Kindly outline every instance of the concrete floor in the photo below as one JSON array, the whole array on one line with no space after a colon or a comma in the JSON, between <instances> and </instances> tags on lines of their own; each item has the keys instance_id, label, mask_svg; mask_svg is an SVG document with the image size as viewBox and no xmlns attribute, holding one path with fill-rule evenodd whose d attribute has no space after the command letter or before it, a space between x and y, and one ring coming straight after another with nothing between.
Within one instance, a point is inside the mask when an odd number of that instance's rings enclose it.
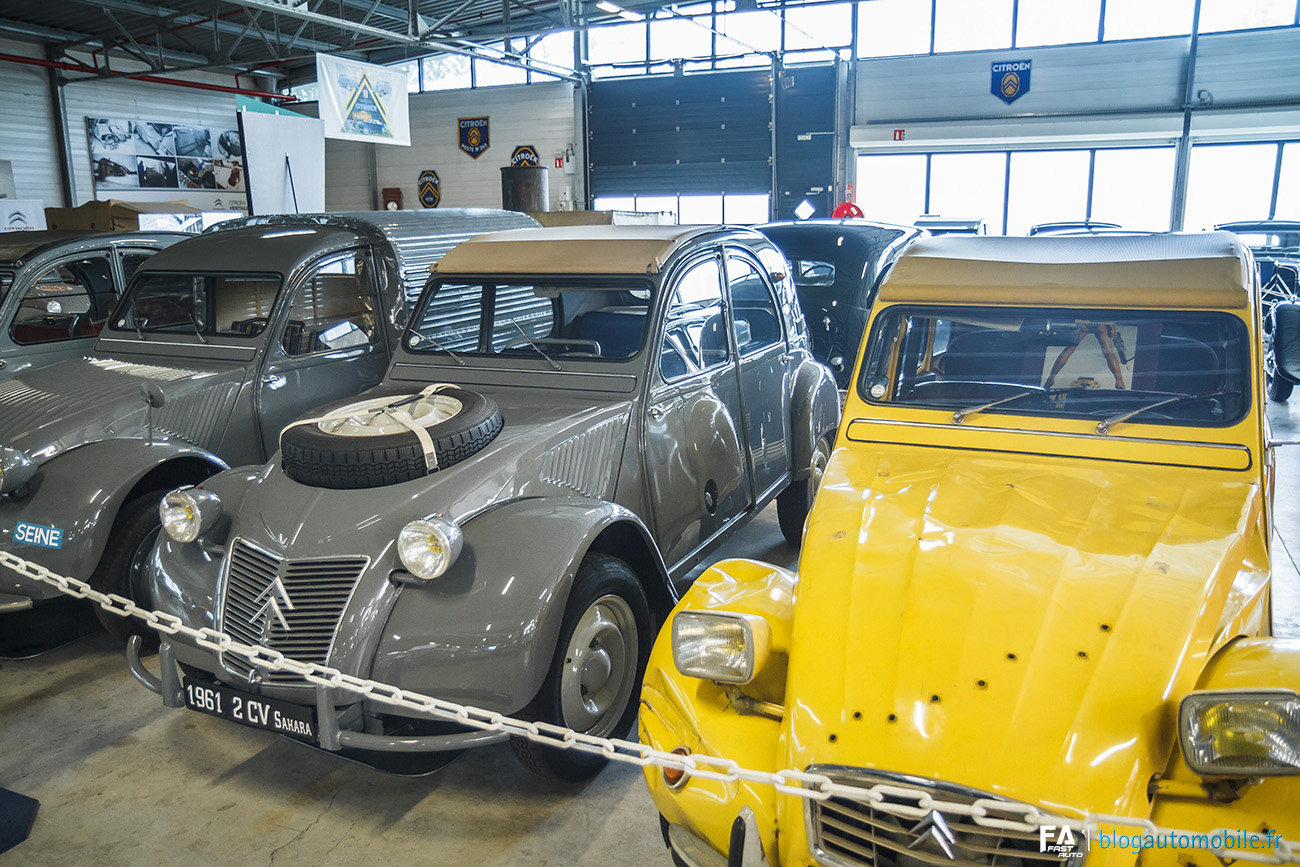
<instances>
[{"instance_id":1,"label":"concrete floor","mask_svg":"<svg viewBox=\"0 0 1300 867\"><path fill-rule=\"evenodd\" d=\"M583 787L546 783L523 769L506 744L469 752L436 774L418 778L394 777L271 735L186 711L166 709L128 676L119 644L101 632L31 660L0 660L0 786L41 800L41 809L29 840L0 857L0 865L255 865L461 864L482 865L669 867L654 810L637 769L614 764ZM1300 637L1300 398L1295 404L1271 407L1275 440L1299 442L1278 448L1277 528L1274 551L1276 632ZM771 508L719 551L719 556L748 556L793 567L797 554L781 537Z\"/></svg>"}]
</instances>

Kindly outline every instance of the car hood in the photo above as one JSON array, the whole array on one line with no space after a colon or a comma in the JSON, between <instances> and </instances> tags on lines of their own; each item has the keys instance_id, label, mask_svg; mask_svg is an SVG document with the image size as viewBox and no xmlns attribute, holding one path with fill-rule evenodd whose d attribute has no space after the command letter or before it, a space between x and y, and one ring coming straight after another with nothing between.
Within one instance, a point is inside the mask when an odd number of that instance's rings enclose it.
<instances>
[{"instance_id":1,"label":"car hood","mask_svg":"<svg viewBox=\"0 0 1300 867\"><path fill-rule=\"evenodd\" d=\"M244 367L219 368L138 362L109 356L89 356L28 372L0 384L0 445L18 449L40 461L77 446L106 438L144 436L148 434L142 388L154 386L165 400L162 406L152 412L155 434L178 439L203 447L210 447L228 413L222 411L233 400L244 377Z\"/></svg>"},{"instance_id":2,"label":"car hood","mask_svg":"<svg viewBox=\"0 0 1300 867\"><path fill-rule=\"evenodd\" d=\"M825 478L806 537L793 623L786 700L790 767L824 764L864 767L954 783L1065 813L1146 813L1148 780L1164 768L1176 744L1176 707L1212 652L1238 632L1261 631L1268 570L1261 491L1249 475L1046 457L949 455L932 448L838 449Z\"/></svg>"},{"instance_id":3,"label":"car hood","mask_svg":"<svg viewBox=\"0 0 1300 867\"><path fill-rule=\"evenodd\" d=\"M437 513L461 522L483 510L520 497L551 495L612 499L627 432L631 404L625 401L598 403L592 397L566 398L551 392L482 392L496 399L505 420L501 432L483 450L465 460L424 477L402 483L359 490L341 490L313 487L293 480L278 466L270 466L248 490L232 526L232 533L293 557L335 554L379 555L407 522Z\"/></svg>"}]
</instances>

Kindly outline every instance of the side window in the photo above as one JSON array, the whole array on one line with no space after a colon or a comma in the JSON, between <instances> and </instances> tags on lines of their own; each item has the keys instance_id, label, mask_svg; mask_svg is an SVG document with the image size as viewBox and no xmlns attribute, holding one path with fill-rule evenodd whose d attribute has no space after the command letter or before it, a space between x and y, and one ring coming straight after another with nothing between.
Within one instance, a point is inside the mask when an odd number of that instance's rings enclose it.
<instances>
[{"instance_id":1,"label":"side window","mask_svg":"<svg viewBox=\"0 0 1300 867\"><path fill-rule=\"evenodd\" d=\"M778 309L766 281L756 266L746 259L736 255L727 255L727 270L729 289L732 305L733 323L738 351L744 355L780 342L782 334Z\"/></svg>"},{"instance_id":2,"label":"side window","mask_svg":"<svg viewBox=\"0 0 1300 867\"><path fill-rule=\"evenodd\" d=\"M291 357L370 344L377 334L373 295L370 283L368 261L364 256L354 253L324 262L296 291L282 341L283 350Z\"/></svg>"},{"instance_id":3,"label":"side window","mask_svg":"<svg viewBox=\"0 0 1300 867\"><path fill-rule=\"evenodd\" d=\"M679 279L667 311L664 340L661 349L661 373L665 381L675 380L725 362L729 358L722 295L722 276L718 261L711 258L691 266Z\"/></svg>"},{"instance_id":4,"label":"side window","mask_svg":"<svg viewBox=\"0 0 1300 867\"><path fill-rule=\"evenodd\" d=\"M14 342L23 345L54 342L97 335L106 321L115 300L108 257L99 254L57 264L39 276L23 296L10 333Z\"/></svg>"},{"instance_id":5,"label":"side window","mask_svg":"<svg viewBox=\"0 0 1300 867\"><path fill-rule=\"evenodd\" d=\"M123 290L127 284L129 284L132 277L141 264L147 260L153 253L151 252L126 251L121 253L121 265L123 277Z\"/></svg>"}]
</instances>

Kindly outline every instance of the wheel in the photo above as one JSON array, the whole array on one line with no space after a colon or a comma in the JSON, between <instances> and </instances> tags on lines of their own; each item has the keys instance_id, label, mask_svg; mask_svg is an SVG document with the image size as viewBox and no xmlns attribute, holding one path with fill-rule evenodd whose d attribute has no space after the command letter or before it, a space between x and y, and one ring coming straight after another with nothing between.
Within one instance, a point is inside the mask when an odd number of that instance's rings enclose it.
<instances>
[{"instance_id":1,"label":"wheel","mask_svg":"<svg viewBox=\"0 0 1300 867\"><path fill-rule=\"evenodd\" d=\"M821 483L829 458L831 449L827 437L822 437L815 443L810 462L810 470L807 479L792 483L777 496L778 518L781 530L788 543L796 547L801 544L803 527Z\"/></svg>"},{"instance_id":2,"label":"wheel","mask_svg":"<svg viewBox=\"0 0 1300 867\"><path fill-rule=\"evenodd\" d=\"M1270 310L1268 315L1264 317L1264 332L1263 339L1266 394L1268 399L1277 402L1285 402L1289 400L1294 388L1294 383L1278 373L1274 345L1276 324Z\"/></svg>"},{"instance_id":3,"label":"wheel","mask_svg":"<svg viewBox=\"0 0 1300 867\"><path fill-rule=\"evenodd\" d=\"M341 489L381 487L424 477L430 473L419 437L407 425L379 409L389 408L398 413L404 413L408 421L424 429L433 442L439 470L469 458L491 442L504 424L496 403L479 393L449 386L436 393L425 395L390 389L325 405L311 412L310 417L326 420L287 427L281 436L282 465L289 478L314 487Z\"/></svg>"},{"instance_id":4,"label":"wheel","mask_svg":"<svg viewBox=\"0 0 1300 867\"><path fill-rule=\"evenodd\" d=\"M88 581L93 589L127 597L143 608L152 604L144 583L144 569L161 529L159 506L163 492L152 492L130 501L123 506L114 522L108 543L98 565ZM95 604L94 611L100 622L111 635L124 640L131 635L140 635L148 647L158 640L158 634L136 618L118 616Z\"/></svg>"},{"instance_id":5,"label":"wheel","mask_svg":"<svg viewBox=\"0 0 1300 867\"><path fill-rule=\"evenodd\" d=\"M632 570L622 560L605 554L587 554L577 573L562 623L553 662L537 696L525 711L525 716L601 738L626 734L638 710L641 680L651 647L651 620L645 593ZM516 737L511 739L515 753L526 767L544 776L575 782L588 779L605 767L606 757L575 750L557 749Z\"/></svg>"}]
</instances>

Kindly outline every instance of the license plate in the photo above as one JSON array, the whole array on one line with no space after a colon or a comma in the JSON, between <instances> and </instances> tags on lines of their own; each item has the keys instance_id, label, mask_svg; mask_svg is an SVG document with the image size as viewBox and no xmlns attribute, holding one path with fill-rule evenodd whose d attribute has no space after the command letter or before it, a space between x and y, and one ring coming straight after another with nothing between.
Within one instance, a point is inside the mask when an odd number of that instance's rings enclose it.
<instances>
[{"instance_id":1,"label":"license plate","mask_svg":"<svg viewBox=\"0 0 1300 867\"><path fill-rule=\"evenodd\" d=\"M252 695L222 686L207 683L184 677L184 701L189 709L248 726L262 729L311 742L317 741L316 708Z\"/></svg>"}]
</instances>

